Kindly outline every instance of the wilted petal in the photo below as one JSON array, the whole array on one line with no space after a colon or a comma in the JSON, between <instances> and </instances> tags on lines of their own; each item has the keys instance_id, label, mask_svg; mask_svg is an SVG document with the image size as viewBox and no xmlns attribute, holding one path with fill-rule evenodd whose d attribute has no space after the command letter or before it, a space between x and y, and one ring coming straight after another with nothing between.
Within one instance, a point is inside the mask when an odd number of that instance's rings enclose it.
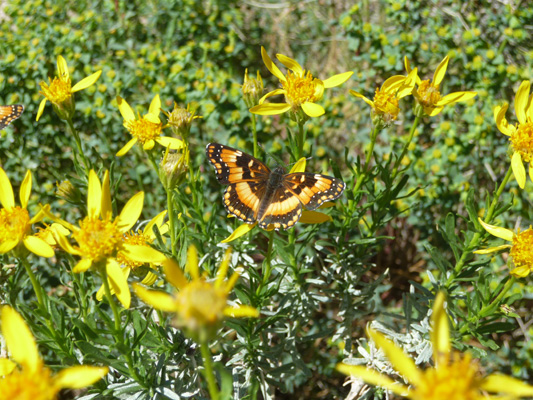
<instances>
[{"instance_id":1,"label":"wilted petal","mask_svg":"<svg viewBox=\"0 0 533 400\"><path fill-rule=\"evenodd\" d=\"M99 367L85 366L81 365L67 368L60 371L54 378L54 382L61 388L78 389L89 386L93 384L104 377L109 371L108 367Z\"/></svg>"},{"instance_id":2,"label":"wilted petal","mask_svg":"<svg viewBox=\"0 0 533 400\"><path fill-rule=\"evenodd\" d=\"M96 83L96 82L99 78L102 72L103 71L98 71L83 79L74 86L71 91L74 93L78 91L83 90L91 86Z\"/></svg>"},{"instance_id":3,"label":"wilted petal","mask_svg":"<svg viewBox=\"0 0 533 400\"><path fill-rule=\"evenodd\" d=\"M7 347L11 354L12 359L25 368L27 368L31 371L35 371L40 366L41 362L38 352L37 346L30 330L25 322L19 313L9 306L3 306L1 312L1 320L2 336L4 337Z\"/></svg>"}]
</instances>

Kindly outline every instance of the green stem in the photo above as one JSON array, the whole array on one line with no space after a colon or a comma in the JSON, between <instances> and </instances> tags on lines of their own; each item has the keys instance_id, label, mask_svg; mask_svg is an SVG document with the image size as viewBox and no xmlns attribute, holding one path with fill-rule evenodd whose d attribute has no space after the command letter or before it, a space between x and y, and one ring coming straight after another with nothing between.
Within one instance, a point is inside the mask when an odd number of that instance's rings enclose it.
<instances>
[{"instance_id":1,"label":"green stem","mask_svg":"<svg viewBox=\"0 0 533 400\"><path fill-rule=\"evenodd\" d=\"M482 237L482 233L476 232L473 236L468 245L464 250L452 273L447 280L444 287L449 287L455 278L461 271L464 265L469 254L479 245L479 241ZM512 174L512 169L510 166L502 182L498 188L492 200L488 210L485 218L485 222L489 224L492 222L492 219L501 195Z\"/></svg>"},{"instance_id":2,"label":"green stem","mask_svg":"<svg viewBox=\"0 0 533 400\"><path fill-rule=\"evenodd\" d=\"M169 219L169 227L171 239L171 251L173 256L176 256L177 252L176 245L176 235L175 222L174 207L173 194L173 190L166 189L167 199L167 207Z\"/></svg>"},{"instance_id":3,"label":"green stem","mask_svg":"<svg viewBox=\"0 0 533 400\"><path fill-rule=\"evenodd\" d=\"M36 277L31 269L30 265L25 257L21 257L20 260L24 266L29 276L36 295L40 308L47 312L46 307L46 306L44 302L42 291L42 289Z\"/></svg>"},{"instance_id":4,"label":"green stem","mask_svg":"<svg viewBox=\"0 0 533 400\"><path fill-rule=\"evenodd\" d=\"M304 127L305 122L299 121L298 120L298 125L297 146L296 160L294 160L297 161L303 156L303 149L305 141L305 136L306 136L305 132Z\"/></svg>"},{"instance_id":5,"label":"green stem","mask_svg":"<svg viewBox=\"0 0 533 400\"><path fill-rule=\"evenodd\" d=\"M209 392L212 400L219 400L219 391L216 382L213 369L211 356L207 341L202 341L200 346L205 368L204 375L207 381L208 387Z\"/></svg>"},{"instance_id":6,"label":"green stem","mask_svg":"<svg viewBox=\"0 0 533 400\"><path fill-rule=\"evenodd\" d=\"M78 134L73 125L73 123L71 119L66 119L67 123L74 137L79 155L82 159L86 172L87 178L89 175L90 167L88 162L83 151L80 138Z\"/></svg>"},{"instance_id":7,"label":"green stem","mask_svg":"<svg viewBox=\"0 0 533 400\"><path fill-rule=\"evenodd\" d=\"M274 230L269 232L269 239L266 257L263 265L262 276L262 280L259 286L256 291L257 296L258 294L259 296L263 288L267 283L271 273L272 269L272 251L274 239Z\"/></svg>"},{"instance_id":8,"label":"green stem","mask_svg":"<svg viewBox=\"0 0 533 400\"><path fill-rule=\"evenodd\" d=\"M253 137L253 154L255 158L259 158L259 149L257 137L257 122L255 114L251 114L252 127Z\"/></svg>"},{"instance_id":9,"label":"green stem","mask_svg":"<svg viewBox=\"0 0 533 400\"><path fill-rule=\"evenodd\" d=\"M379 130L377 130L374 125L371 134L371 140L370 145L365 158L365 163L362 169L362 172L358 173L357 180L356 184L353 190L353 194L355 195L362 185L369 170L370 161L373 153L373 151Z\"/></svg>"},{"instance_id":10,"label":"green stem","mask_svg":"<svg viewBox=\"0 0 533 400\"><path fill-rule=\"evenodd\" d=\"M397 176L399 172L399 168L404 157L413 138L417 127L421 118L420 116L416 116L412 126L411 127L408 139L406 143L405 143L400 156L395 162L391 176L393 178L390 180L394 181Z\"/></svg>"}]
</instances>

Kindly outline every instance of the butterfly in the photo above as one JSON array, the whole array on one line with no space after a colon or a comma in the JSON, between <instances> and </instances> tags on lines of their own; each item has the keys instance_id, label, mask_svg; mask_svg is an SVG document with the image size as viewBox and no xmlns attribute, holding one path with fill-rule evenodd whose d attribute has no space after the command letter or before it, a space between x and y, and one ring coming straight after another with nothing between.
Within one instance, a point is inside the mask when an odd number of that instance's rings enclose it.
<instances>
[{"instance_id":1,"label":"butterfly","mask_svg":"<svg viewBox=\"0 0 533 400\"><path fill-rule=\"evenodd\" d=\"M14 120L20 117L24 109L24 105L0 105L0 130L4 129L7 126Z\"/></svg>"},{"instance_id":2,"label":"butterfly","mask_svg":"<svg viewBox=\"0 0 533 400\"><path fill-rule=\"evenodd\" d=\"M278 167L272 171L263 163L257 159L239 150L217 143L211 143L206 146L206 153L209 160L215 168L217 178L220 184L230 185L226 188L223 198L224 205L228 212L243 221L249 223L258 222L259 227L266 229L270 224L276 231L280 228L287 229L294 226L302 214L302 205L313 211L326 201L331 201L340 197L345 187L345 183L338 179L325 175L310 173L292 173L286 174L284 168Z\"/></svg>"}]
</instances>

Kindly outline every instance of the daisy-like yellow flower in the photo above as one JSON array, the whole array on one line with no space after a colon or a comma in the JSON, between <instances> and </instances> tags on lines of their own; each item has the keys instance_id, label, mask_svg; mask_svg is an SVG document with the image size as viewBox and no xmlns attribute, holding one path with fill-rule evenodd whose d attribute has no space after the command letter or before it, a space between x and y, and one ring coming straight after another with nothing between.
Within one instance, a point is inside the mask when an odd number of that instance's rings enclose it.
<instances>
[{"instance_id":1,"label":"daisy-like yellow flower","mask_svg":"<svg viewBox=\"0 0 533 400\"><path fill-rule=\"evenodd\" d=\"M280 80L282 88L270 92L264 95L260 100L258 105L251 108L250 112L261 115L272 115L281 114L290 111L295 115L301 115L300 112L303 111L302 118L313 117L317 117L323 115L325 111L323 107L316 103L323 97L324 89L335 87L340 85L348 80L353 73L352 71L335 75L325 80L321 80L312 76L311 71L307 71L300 66L298 62L288 57L281 54L276 55L277 59L286 67L290 70L284 75L281 71L272 61L262 46L261 53L264 62L269 71ZM272 96L281 95L282 93L285 98L285 103L264 103L264 100Z\"/></svg>"},{"instance_id":2,"label":"daisy-like yellow flower","mask_svg":"<svg viewBox=\"0 0 533 400\"><path fill-rule=\"evenodd\" d=\"M417 68L414 68L407 76L397 75L390 77L382 84L381 88L376 88L374 100L369 99L360 93L350 89L350 93L356 97L361 98L372 108L372 115L374 124L387 125L396 120L400 111L399 104L399 100L409 95L413 92L417 76Z\"/></svg>"},{"instance_id":3,"label":"daisy-like yellow flower","mask_svg":"<svg viewBox=\"0 0 533 400\"><path fill-rule=\"evenodd\" d=\"M79 227L52 216L59 223L71 231L77 245L71 245L66 236L62 235L56 235L56 240L63 249L69 253L82 257L73 269L74 274L84 272L94 265L97 269L104 268L107 276L111 283L111 287L124 307L129 308L131 296L127 280L117 260L120 256L141 263L161 263L165 258L163 254L149 246L124 241L123 237L133 226L137 221L142 211L144 198L144 193L140 192L133 196L126 204L118 217L113 218L112 212L109 179L109 173L105 170L103 185L92 169L89 174L87 206L88 216L79 222Z\"/></svg>"},{"instance_id":4,"label":"daisy-like yellow flower","mask_svg":"<svg viewBox=\"0 0 533 400\"><path fill-rule=\"evenodd\" d=\"M54 375L50 369L45 366L39 355L37 346L29 328L23 319L15 310L8 306L2 306L1 311L1 331L4 339L14 361L7 359L0 359L0 398L14 400L55 400L60 390L64 388L75 389L83 388L91 385L105 376L108 372L108 367L76 366L67 368Z\"/></svg>"},{"instance_id":5,"label":"daisy-like yellow flower","mask_svg":"<svg viewBox=\"0 0 533 400\"><path fill-rule=\"evenodd\" d=\"M510 400L533 395L533 387L514 378L498 373L483 377L481 373L482 369L477 360L473 360L470 354L452 351L450 340L450 333L448 323L448 318L444 309L445 296L440 292L436 297L431 318L432 327L431 338L433 349L433 357L435 366L424 370L418 369L413 360L391 341L376 331L369 330L369 336L385 354L399 374L403 376L412 386L408 387L388 377L366 367L343 364L337 365L337 370L345 374L355 376L370 384L380 386L387 389L400 396L415 400L444 400L448 399L467 400L500 399L504 398ZM491 396L486 393L499 393L505 396Z\"/></svg>"},{"instance_id":6,"label":"daisy-like yellow flower","mask_svg":"<svg viewBox=\"0 0 533 400\"><path fill-rule=\"evenodd\" d=\"M163 125L159 117L161 109L161 101L159 95L156 95L150 105L148 113L141 117L139 113L137 117L129 104L121 97L117 95L117 101L120 112L124 120L123 125L133 137L124 147L117 152L116 156L120 157L127 153L138 140L141 143L144 150L151 150L154 146L156 142L161 145L173 149L179 149L185 146L179 139L169 137L161 136Z\"/></svg>"},{"instance_id":7,"label":"daisy-like yellow flower","mask_svg":"<svg viewBox=\"0 0 533 400\"><path fill-rule=\"evenodd\" d=\"M154 230L156 225L161 235L165 234L168 230L168 224L163 224L167 211L165 210L153 218L142 231L140 230L136 232L131 230L123 234L122 239L125 244L144 246L150 248L156 237ZM128 278L131 272L138 276L145 276L141 282L146 285L151 285L155 283L158 276L149 270L156 269L155 263L149 263L147 268L143 267L147 264L130 258L125 252L119 252L116 258L117 262L123 267L122 270L126 279ZM97 300L101 301L105 293L105 288L102 284L96 295ZM114 294L111 283L109 280L111 292Z\"/></svg>"},{"instance_id":8,"label":"daisy-like yellow flower","mask_svg":"<svg viewBox=\"0 0 533 400\"><path fill-rule=\"evenodd\" d=\"M474 251L477 254L488 254L506 249L510 249L510 255L514 268L510 270L511 275L522 278L527 276L533 272L533 228L531 227L521 232L519 228L516 233L508 229L488 224L479 219L479 221L486 231L495 236L510 242L512 244L497 246L485 249Z\"/></svg>"},{"instance_id":9,"label":"daisy-like yellow flower","mask_svg":"<svg viewBox=\"0 0 533 400\"><path fill-rule=\"evenodd\" d=\"M163 266L166 278L179 291L173 295L158 291L147 290L139 284L133 283L135 293L146 303L157 309L174 313L176 317L175 322L178 327L184 328L188 335L199 342L204 343L211 339L215 334L225 317L259 317L259 311L251 306L242 305L228 306L228 297L240 274L236 270L228 280L224 281L229 268L231 249L227 250L224 258L217 272L215 281L211 282L207 280L205 275L201 276L199 271L196 247L190 246L188 252L187 270L193 280L188 282L179 266L170 259L163 262Z\"/></svg>"},{"instance_id":10,"label":"daisy-like yellow flower","mask_svg":"<svg viewBox=\"0 0 533 400\"><path fill-rule=\"evenodd\" d=\"M91 86L97 81L100 76L102 71L98 71L83 79L72 87L71 81L67 64L64 58L60 55L57 59L57 76L53 80L49 78L49 85L41 80L41 94L46 97L41 101L37 114L36 121L39 120L44 110L47 100L51 102L54 110L61 119L67 120L71 119L74 113L74 93L85 89Z\"/></svg>"},{"instance_id":11,"label":"daisy-like yellow flower","mask_svg":"<svg viewBox=\"0 0 533 400\"><path fill-rule=\"evenodd\" d=\"M457 92L451 93L442 97L440 91L440 84L441 84L446 72L449 60L447 55L440 63L435 72L431 81L429 79L422 81L417 75L416 80L418 88L412 92L417 101L423 108L424 113L429 116L436 116L443 110L444 106L452 104L457 102L466 101L476 96L477 92L469 91ZM405 57L404 59L407 72L410 73L411 69L409 60Z\"/></svg>"},{"instance_id":12,"label":"daisy-like yellow flower","mask_svg":"<svg viewBox=\"0 0 533 400\"><path fill-rule=\"evenodd\" d=\"M533 100L533 94L529 96L530 86L529 81L523 81L515 95L515 113L519 123L515 125L510 125L505 117L508 108L508 104L494 108L494 116L498 129L509 138L513 152L511 163L513 173L521 189L525 188L526 175L523 163L529 163L529 176L533 182Z\"/></svg>"},{"instance_id":13,"label":"daisy-like yellow flower","mask_svg":"<svg viewBox=\"0 0 533 400\"><path fill-rule=\"evenodd\" d=\"M162 111L168 117L168 122L167 126L170 126L173 132L177 135L181 137L186 140L188 138L193 120L198 119L203 117L195 115L195 112L191 112L189 103L186 108L179 107L177 103L174 103L174 109L170 112Z\"/></svg>"},{"instance_id":14,"label":"daisy-like yellow flower","mask_svg":"<svg viewBox=\"0 0 533 400\"><path fill-rule=\"evenodd\" d=\"M15 206L15 199L11 183L7 175L4 170L0 167L0 202L2 206L0 209L0 254L4 254L12 250L18 251L23 249L16 247L21 243L26 249L35 254L42 257L50 257L54 256L54 252L51 246L44 240L32 232L32 225L42 220L51 206L46 205L31 219L27 209L32 187L32 176L29 170L28 170L20 187L19 196L21 206Z\"/></svg>"},{"instance_id":15,"label":"daisy-like yellow flower","mask_svg":"<svg viewBox=\"0 0 533 400\"><path fill-rule=\"evenodd\" d=\"M332 220L331 216L317 211L303 210L300 218L297 222L308 224L317 224L327 222ZM253 229L258 223L257 221L251 224L244 223L238 227L225 239L220 242L222 243L228 243L240 237L245 235ZM306 158L302 157L299 161L294 164L289 173L304 172L306 167ZM333 203L329 202L321 205L318 209L323 209L331 207L335 204ZM270 231L277 228L270 224L267 230ZM233 217L232 215L228 215L228 217Z\"/></svg>"}]
</instances>

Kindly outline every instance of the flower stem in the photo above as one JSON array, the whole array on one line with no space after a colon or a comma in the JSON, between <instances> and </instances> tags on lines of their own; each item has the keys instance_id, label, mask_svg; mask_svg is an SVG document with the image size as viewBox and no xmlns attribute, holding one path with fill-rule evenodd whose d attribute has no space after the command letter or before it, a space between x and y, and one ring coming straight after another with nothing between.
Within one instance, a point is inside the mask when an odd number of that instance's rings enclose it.
<instances>
[{"instance_id":1,"label":"flower stem","mask_svg":"<svg viewBox=\"0 0 533 400\"><path fill-rule=\"evenodd\" d=\"M274 230L269 232L269 238L267 252L265 260L263 264L262 276L262 280L259 286L256 291L257 296L258 294L259 296L263 288L267 283L271 273L272 269L272 252L274 237Z\"/></svg>"},{"instance_id":2,"label":"flower stem","mask_svg":"<svg viewBox=\"0 0 533 400\"><path fill-rule=\"evenodd\" d=\"M296 160L294 161L298 161L303 155L303 147L304 147L306 132L305 134L304 126L305 122L303 121L298 121L298 126L297 145Z\"/></svg>"},{"instance_id":3,"label":"flower stem","mask_svg":"<svg viewBox=\"0 0 533 400\"><path fill-rule=\"evenodd\" d=\"M31 269L31 267L28 261L25 257L21 257L20 260L21 262L24 266L29 276L36 295L40 308L41 308L46 311L45 308L45 304L43 298L42 289L36 277Z\"/></svg>"},{"instance_id":4,"label":"flower stem","mask_svg":"<svg viewBox=\"0 0 533 400\"><path fill-rule=\"evenodd\" d=\"M219 391L216 382L213 369L211 356L207 341L202 341L200 346L205 368L204 375L207 381L209 393L210 393L211 400L219 400Z\"/></svg>"},{"instance_id":5,"label":"flower stem","mask_svg":"<svg viewBox=\"0 0 533 400\"><path fill-rule=\"evenodd\" d=\"M169 227L171 239L171 251L173 256L176 256L177 252L176 245L176 236L174 208L173 194L173 190L166 189L167 199L167 207L169 219Z\"/></svg>"},{"instance_id":6,"label":"flower stem","mask_svg":"<svg viewBox=\"0 0 533 400\"><path fill-rule=\"evenodd\" d=\"M469 254L477 247L482 236L482 233L476 232L471 239L469 244L465 247L463 252L453 271L450 275L445 284L445 287L449 287L455 278L461 271L464 265ZM494 215L499 199L502 193L512 174L512 169L510 166L502 182L498 188L492 200L488 210L485 218L485 222L490 224Z\"/></svg>"},{"instance_id":7,"label":"flower stem","mask_svg":"<svg viewBox=\"0 0 533 400\"><path fill-rule=\"evenodd\" d=\"M390 180L394 181L397 176L399 172L399 168L404 157L413 138L417 127L421 118L420 116L416 116L412 126L411 127L408 139L405 143L399 158L396 160L393 169L391 176L393 178Z\"/></svg>"},{"instance_id":8,"label":"flower stem","mask_svg":"<svg viewBox=\"0 0 533 400\"><path fill-rule=\"evenodd\" d=\"M80 138L78 134L73 125L73 123L71 119L70 118L66 120L69 127L74 137L79 155L81 158L85 168L87 177L89 176L89 173L90 167L88 162L83 151Z\"/></svg>"},{"instance_id":9,"label":"flower stem","mask_svg":"<svg viewBox=\"0 0 533 400\"><path fill-rule=\"evenodd\" d=\"M360 188L364 181L367 174L369 170L369 166L375 144L379 131L374 126L371 133L371 140L370 145L365 158L365 163L362 169L362 172L359 173L357 177L357 181L353 191L354 196Z\"/></svg>"},{"instance_id":10,"label":"flower stem","mask_svg":"<svg viewBox=\"0 0 533 400\"><path fill-rule=\"evenodd\" d=\"M257 137L257 122L255 114L251 114L252 127L253 137L253 156L258 159L259 153L259 149Z\"/></svg>"}]
</instances>

